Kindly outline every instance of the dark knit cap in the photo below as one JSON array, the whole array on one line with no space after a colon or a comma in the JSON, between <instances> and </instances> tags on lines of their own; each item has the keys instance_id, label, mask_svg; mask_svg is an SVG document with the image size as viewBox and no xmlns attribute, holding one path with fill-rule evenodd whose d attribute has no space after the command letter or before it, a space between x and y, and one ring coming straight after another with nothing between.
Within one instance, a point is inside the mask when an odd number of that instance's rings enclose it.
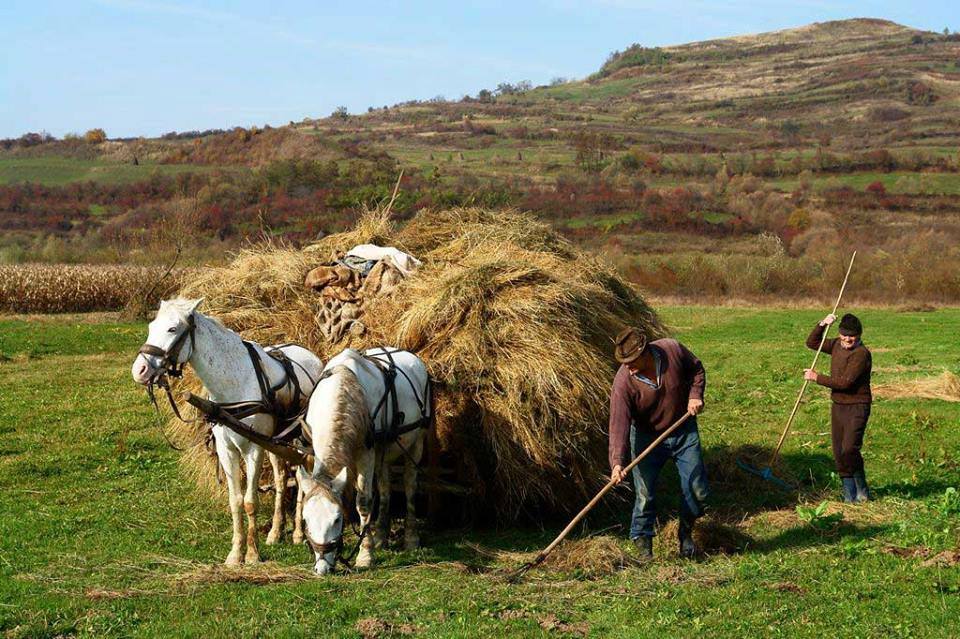
<instances>
[{"instance_id":1,"label":"dark knit cap","mask_svg":"<svg viewBox=\"0 0 960 639\"><path fill-rule=\"evenodd\" d=\"M644 333L634 328L627 328L620 332L615 339L615 357L618 362L625 364L635 361L641 356L647 344L647 338Z\"/></svg>"},{"instance_id":2,"label":"dark knit cap","mask_svg":"<svg viewBox=\"0 0 960 639\"><path fill-rule=\"evenodd\" d=\"M840 319L839 330L840 335L849 336L860 336L863 331L862 323L855 315L847 313Z\"/></svg>"}]
</instances>

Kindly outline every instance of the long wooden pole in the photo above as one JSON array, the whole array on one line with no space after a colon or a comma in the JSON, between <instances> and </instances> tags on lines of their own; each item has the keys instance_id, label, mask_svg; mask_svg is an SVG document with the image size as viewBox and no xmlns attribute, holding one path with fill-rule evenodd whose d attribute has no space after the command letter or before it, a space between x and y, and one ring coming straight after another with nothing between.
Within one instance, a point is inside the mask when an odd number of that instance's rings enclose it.
<instances>
[{"instance_id":1,"label":"long wooden pole","mask_svg":"<svg viewBox=\"0 0 960 639\"><path fill-rule=\"evenodd\" d=\"M810 380L805 379L776 447L771 457L768 467L772 467L776 461L789 431ZM841 301L857 252L854 250L839 293L831 314L835 315ZM830 326L826 326L819 345L810 368L814 370L826 339L827 334Z\"/></svg>"},{"instance_id":2,"label":"long wooden pole","mask_svg":"<svg viewBox=\"0 0 960 639\"><path fill-rule=\"evenodd\" d=\"M527 563L514 573L513 578L517 578L530 569L541 563L560 543L604 496L615 486L619 483L611 479L569 523L555 539L533 560ZM636 457L623 469L623 473L627 474L668 436L685 422L693 414L688 411L680 418L665 430L643 451Z\"/></svg>"}]
</instances>

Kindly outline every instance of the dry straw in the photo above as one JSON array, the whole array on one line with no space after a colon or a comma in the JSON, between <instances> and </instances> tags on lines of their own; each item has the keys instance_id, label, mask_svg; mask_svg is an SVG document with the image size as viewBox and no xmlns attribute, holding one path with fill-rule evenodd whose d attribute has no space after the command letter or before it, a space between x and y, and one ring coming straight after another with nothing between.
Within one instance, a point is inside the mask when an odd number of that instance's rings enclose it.
<instances>
[{"instance_id":1,"label":"dry straw","mask_svg":"<svg viewBox=\"0 0 960 639\"><path fill-rule=\"evenodd\" d=\"M437 435L445 458L454 460L484 503L473 505L512 515L531 505L566 510L576 507L604 475L605 443L604 429L614 368L609 337L626 325L637 326L656 339L665 333L653 309L606 264L572 246L543 223L518 212L457 209L423 212L399 227L383 211L369 211L350 232L332 235L302 250L270 245L242 251L228 267L205 269L183 288L184 297L205 297L204 310L246 337L264 343L299 342L326 359L348 346L392 345L414 351L425 360L436 383L438 399ZM362 319L369 330L361 337L347 334L339 343L326 342L316 318L322 298L302 285L306 273L339 251L367 242L398 247L423 260L423 267L385 297L367 301ZM195 454L187 458L191 466L208 458ZM210 477L209 471L194 470L195 475Z\"/></svg>"},{"instance_id":2,"label":"dry straw","mask_svg":"<svg viewBox=\"0 0 960 639\"><path fill-rule=\"evenodd\" d=\"M614 573L627 568L640 566L643 562L624 548L624 540L607 535L596 535L574 540L564 540L537 568L541 570L590 579ZM508 567L511 573L516 565L530 561L536 553L492 549L474 544L466 544L483 562L491 562L495 565L484 571L500 577Z\"/></svg>"},{"instance_id":3,"label":"dry straw","mask_svg":"<svg viewBox=\"0 0 960 639\"><path fill-rule=\"evenodd\" d=\"M914 399L918 398L935 399L951 402L960 402L960 377L949 371L944 371L940 376L930 377L898 382L894 382L876 385L873 389L874 394L878 397L890 399Z\"/></svg>"}]
</instances>

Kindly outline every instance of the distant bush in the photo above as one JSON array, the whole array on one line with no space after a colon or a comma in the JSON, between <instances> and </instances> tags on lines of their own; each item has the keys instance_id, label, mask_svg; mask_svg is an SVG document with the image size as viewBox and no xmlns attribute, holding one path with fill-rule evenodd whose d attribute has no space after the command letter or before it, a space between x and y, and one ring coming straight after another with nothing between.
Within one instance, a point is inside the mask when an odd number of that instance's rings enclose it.
<instances>
[{"instance_id":1,"label":"distant bush","mask_svg":"<svg viewBox=\"0 0 960 639\"><path fill-rule=\"evenodd\" d=\"M598 78L606 77L621 69L632 67L653 66L662 66L670 60L670 54L658 47L650 48L634 43L622 52L618 51L612 52L598 72L593 77Z\"/></svg>"},{"instance_id":2,"label":"distant bush","mask_svg":"<svg viewBox=\"0 0 960 639\"><path fill-rule=\"evenodd\" d=\"M906 98L908 103L916 105L926 106L934 103L938 98L931 87L923 82L918 81L910 84L907 90Z\"/></svg>"},{"instance_id":3,"label":"distant bush","mask_svg":"<svg viewBox=\"0 0 960 639\"><path fill-rule=\"evenodd\" d=\"M104 130L100 128L94 128L86 131L83 137L85 142L92 144L97 144L105 142L107 138L107 136Z\"/></svg>"},{"instance_id":4,"label":"distant bush","mask_svg":"<svg viewBox=\"0 0 960 639\"><path fill-rule=\"evenodd\" d=\"M890 122L899 121L907 118L911 115L908 111L895 107L876 107L870 111L870 119L876 122Z\"/></svg>"}]
</instances>

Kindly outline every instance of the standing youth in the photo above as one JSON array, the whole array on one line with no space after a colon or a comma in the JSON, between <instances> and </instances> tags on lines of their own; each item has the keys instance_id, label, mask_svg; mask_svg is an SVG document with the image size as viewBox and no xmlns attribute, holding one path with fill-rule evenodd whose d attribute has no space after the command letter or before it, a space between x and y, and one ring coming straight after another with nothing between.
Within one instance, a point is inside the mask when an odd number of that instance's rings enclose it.
<instances>
[{"instance_id":1,"label":"standing youth","mask_svg":"<svg viewBox=\"0 0 960 639\"><path fill-rule=\"evenodd\" d=\"M837 471L841 479L844 502L863 502L871 498L865 477L864 462L861 452L865 430L871 411L872 397L870 383L872 364L872 355L861 339L863 329L861 321L853 314L845 314L840 321L838 338L825 339L822 352L831 356L831 372L829 376L820 374L811 369L804 370L804 378L831 389L832 409L832 448ZM806 345L814 351L818 348L825 331L836 319L835 315L829 314L816 326L807 339Z\"/></svg>"}]
</instances>

